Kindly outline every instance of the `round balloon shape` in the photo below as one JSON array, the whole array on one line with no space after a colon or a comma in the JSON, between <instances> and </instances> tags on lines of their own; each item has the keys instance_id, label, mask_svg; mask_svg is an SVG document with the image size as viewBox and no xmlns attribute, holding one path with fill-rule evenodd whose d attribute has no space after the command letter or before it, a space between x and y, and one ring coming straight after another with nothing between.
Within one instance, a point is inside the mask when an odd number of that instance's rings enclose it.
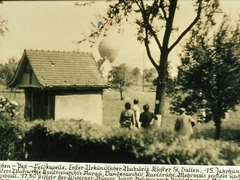
<instances>
[{"instance_id":1,"label":"round balloon shape","mask_svg":"<svg viewBox=\"0 0 240 180\"><path fill-rule=\"evenodd\" d=\"M119 51L119 48L116 41L113 40L115 39L108 37L104 37L106 38L103 38L100 42L98 46L98 50L100 54L100 56L103 58L107 58L112 64L116 58Z\"/></svg>"}]
</instances>

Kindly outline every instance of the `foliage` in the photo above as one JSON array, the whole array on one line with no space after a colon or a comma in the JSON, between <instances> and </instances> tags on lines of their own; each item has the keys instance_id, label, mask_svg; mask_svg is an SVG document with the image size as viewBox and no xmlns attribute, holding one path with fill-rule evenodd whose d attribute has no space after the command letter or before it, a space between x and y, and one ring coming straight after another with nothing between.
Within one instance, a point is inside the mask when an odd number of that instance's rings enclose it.
<instances>
[{"instance_id":1,"label":"foliage","mask_svg":"<svg viewBox=\"0 0 240 180\"><path fill-rule=\"evenodd\" d=\"M166 81L166 97L172 97L175 93L175 89L177 85L176 86L177 82L177 81L175 77L171 77L169 75ZM157 86L158 81L158 77L157 77L153 79L152 84L153 86Z\"/></svg>"},{"instance_id":2,"label":"foliage","mask_svg":"<svg viewBox=\"0 0 240 180\"><path fill-rule=\"evenodd\" d=\"M0 160L23 160L25 156L25 151L24 153L25 147L24 138L25 130L23 129L28 129L28 127L24 128L23 127L27 124L23 120L23 107L24 95L23 93L19 93L15 94L11 92L12 93L2 93L1 95L10 100L12 100L16 101L20 105L19 108L18 112L20 112L18 116L13 120L9 114L4 111L1 111L0 116Z\"/></svg>"},{"instance_id":3,"label":"foliage","mask_svg":"<svg viewBox=\"0 0 240 180\"><path fill-rule=\"evenodd\" d=\"M124 99L122 94L125 89L130 85L129 80L129 73L127 68L125 64L121 64L118 66L114 66L110 72L109 79L108 81L110 85L110 87L115 89L119 90L120 94L120 99L122 100Z\"/></svg>"},{"instance_id":4,"label":"foliage","mask_svg":"<svg viewBox=\"0 0 240 180\"><path fill-rule=\"evenodd\" d=\"M240 152L240 149L237 144L221 141L223 142L216 142L212 140L196 139L187 140L184 138L178 137L172 132L167 131L163 132L160 132L156 129L135 131L131 131L124 129L100 127L101 126L92 126L84 122L76 122L63 121L61 122L45 122L42 126L38 125L31 130L34 131L27 136L31 138L28 160L74 161L87 162L104 162L127 163L146 163L169 164L177 164L222 165L239 165L238 153ZM209 145L214 146L214 149L209 149Z\"/></svg>"},{"instance_id":5,"label":"foliage","mask_svg":"<svg viewBox=\"0 0 240 180\"><path fill-rule=\"evenodd\" d=\"M217 11L219 4L219 0L202 0L194 1L194 8L197 14L193 18L191 23L182 31L176 35L172 35L178 28L174 27L174 19L179 9L179 5L177 0L169 0L165 1L163 0L147 1L141 0L137 1L131 0L121 0L110 4L106 14L102 16L102 21L101 26L96 25L92 22L93 28L90 34L84 39L78 42L80 43L89 38L95 38L99 37L101 33L105 34L111 26L121 25L122 20L129 21L132 19L131 15L134 14L134 22L137 26L137 39L142 43L144 43L148 57L150 61L153 65L158 73L158 77L156 95L156 99L159 103L155 103L155 114L163 114L165 104L165 100L166 84L168 77L168 58L169 54L172 50L192 28L196 24L200 18L205 20L214 24L213 18L213 14ZM152 44L156 45L159 49L160 57L155 59L152 55L151 46ZM172 40L170 43L170 39Z\"/></svg>"},{"instance_id":6,"label":"foliage","mask_svg":"<svg viewBox=\"0 0 240 180\"><path fill-rule=\"evenodd\" d=\"M141 73L139 68L137 67L136 67L132 69L130 73L131 79L130 78L131 84L138 85L140 80L140 77Z\"/></svg>"},{"instance_id":7,"label":"foliage","mask_svg":"<svg viewBox=\"0 0 240 180\"><path fill-rule=\"evenodd\" d=\"M6 32L7 30L8 32L8 28L6 27L7 21L7 20L2 19L1 15L0 17L0 36L4 36Z\"/></svg>"},{"instance_id":8,"label":"foliage","mask_svg":"<svg viewBox=\"0 0 240 180\"><path fill-rule=\"evenodd\" d=\"M174 77L168 77L167 81L166 94L167 97L171 97L171 98L175 95L176 91L177 83L177 79Z\"/></svg>"},{"instance_id":9,"label":"foliage","mask_svg":"<svg viewBox=\"0 0 240 180\"><path fill-rule=\"evenodd\" d=\"M4 85L8 85L6 84L11 80L14 75L16 69L18 65L18 61L15 61L17 60L13 57L9 59L7 63L3 64L0 64L0 83Z\"/></svg>"},{"instance_id":10,"label":"foliage","mask_svg":"<svg viewBox=\"0 0 240 180\"><path fill-rule=\"evenodd\" d=\"M170 109L171 113L175 114L173 113L179 112L179 109L182 107L184 107L189 114L192 114L197 113L198 109L206 107L202 103L203 97L202 99L201 93L195 92L190 94L188 93L182 93L178 88L178 93L174 94L174 96L172 97Z\"/></svg>"},{"instance_id":11,"label":"foliage","mask_svg":"<svg viewBox=\"0 0 240 180\"><path fill-rule=\"evenodd\" d=\"M151 68L149 69L144 69L143 71L144 81L146 84L150 84L153 85L154 78L155 80L157 76L157 73L155 69L156 68Z\"/></svg>"},{"instance_id":12,"label":"foliage","mask_svg":"<svg viewBox=\"0 0 240 180\"><path fill-rule=\"evenodd\" d=\"M19 125L16 121L12 121L11 122L10 117L0 114L1 121L0 122L0 138L1 136L0 145L0 159L3 160L20 160L24 159L24 142L23 140L24 134L18 126Z\"/></svg>"},{"instance_id":13,"label":"foliage","mask_svg":"<svg viewBox=\"0 0 240 180\"><path fill-rule=\"evenodd\" d=\"M23 159L19 160L50 161L85 162L118 163L139 163L162 164L171 164L216 165L240 165L240 160L238 157L240 150L239 146L235 143L223 141L206 140L201 138L199 139L188 139L176 136L175 132L169 131L160 131L154 128L146 130L144 129L134 131L115 127L111 127L92 125L87 122L76 120L70 120L54 121L48 120L46 121L40 121L28 122L24 129L22 126L22 132L25 132L23 139L25 143L25 148L22 154L14 154ZM207 148L214 145L214 149ZM16 135L17 133L10 132Z\"/></svg>"},{"instance_id":14,"label":"foliage","mask_svg":"<svg viewBox=\"0 0 240 180\"><path fill-rule=\"evenodd\" d=\"M184 99L178 95L175 98L172 104L175 108L180 106L188 108L190 111L195 112L199 108L205 108L211 111L213 116L213 119L216 125L216 138L218 139L220 135L220 131L221 117L223 117L224 113L233 108L240 103L240 60L239 62L240 41L239 37L240 33L239 24L236 24L235 28L231 26L230 21L225 17L218 31L213 34L212 38L206 36L208 29L202 34L196 34L197 30L193 30L192 35L186 44L184 53L181 58L181 66L179 66L179 70L178 79L180 90L185 93Z\"/></svg>"}]
</instances>

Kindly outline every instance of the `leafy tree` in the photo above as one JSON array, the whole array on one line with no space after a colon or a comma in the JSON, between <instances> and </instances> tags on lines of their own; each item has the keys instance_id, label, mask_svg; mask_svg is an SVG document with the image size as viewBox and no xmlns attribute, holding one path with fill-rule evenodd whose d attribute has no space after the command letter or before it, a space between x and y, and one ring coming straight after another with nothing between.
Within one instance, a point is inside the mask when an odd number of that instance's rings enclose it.
<instances>
[{"instance_id":1,"label":"leafy tree","mask_svg":"<svg viewBox=\"0 0 240 180\"><path fill-rule=\"evenodd\" d=\"M136 67L132 69L131 72L131 82L136 85L138 85L140 78L141 73L139 68L137 67Z\"/></svg>"},{"instance_id":2,"label":"leafy tree","mask_svg":"<svg viewBox=\"0 0 240 180\"><path fill-rule=\"evenodd\" d=\"M155 0L151 1L137 0L121 0L115 1L110 3L107 13L102 18L101 25L99 26L92 23L95 29L92 30L90 34L86 36L86 38L78 42L80 43L90 37L93 38L97 38L101 33L105 33L111 26L115 26L125 20L130 22L130 15L135 15L135 19L134 21L138 28L137 33L137 38L140 42L144 43L146 49L147 55L149 59L157 71L158 77L156 95L155 113L162 115L164 110L165 100L166 83L168 76L167 70L168 68L168 58L170 53L174 48L191 29L199 20L201 18L213 23L212 17L214 13L217 9L219 5L219 0L194 0L194 7L196 14L191 23L181 32L176 36L172 36L173 32L178 29L174 25L174 19L177 12L179 8L179 4L178 0ZM155 59L152 55L151 46L149 45L154 43L158 47L160 54L159 58ZM188 11L189 9L185 10Z\"/></svg>"},{"instance_id":3,"label":"leafy tree","mask_svg":"<svg viewBox=\"0 0 240 180\"><path fill-rule=\"evenodd\" d=\"M176 77L169 77L169 75L167 80L166 87L166 95L167 97L171 97L175 95L176 91L175 89L177 85L177 81Z\"/></svg>"},{"instance_id":4,"label":"leafy tree","mask_svg":"<svg viewBox=\"0 0 240 180\"><path fill-rule=\"evenodd\" d=\"M154 80L157 76L157 72L156 72L155 68L152 68L148 69L144 69L143 76L144 74L144 81L147 83L152 85Z\"/></svg>"},{"instance_id":5,"label":"leafy tree","mask_svg":"<svg viewBox=\"0 0 240 180\"><path fill-rule=\"evenodd\" d=\"M12 78L18 65L18 61L15 61L17 60L13 57L9 59L7 63L3 64L0 64L0 83L4 85L8 85L7 84Z\"/></svg>"},{"instance_id":6,"label":"leafy tree","mask_svg":"<svg viewBox=\"0 0 240 180\"><path fill-rule=\"evenodd\" d=\"M129 73L127 68L125 64L121 64L118 66L113 66L111 71L110 72L109 79L109 83L111 88L116 89L119 91L120 95L120 100L123 100L123 91L130 85L129 80Z\"/></svg>"},{"instance_id":7,"label":"leafy tree","mask_svg":"<svg viewBox=\"0 0 240 180\"><path fill-rule=\"evenodd\" d=\"M155 87L157 83L157 73L155 69L156 68L151 68L149 69L144 69L143 72L143 85L144 87L146 86L151 88L149 89L154 89L154 85Z\"/></svg>"},{"instance_id":8,"label":"leafy tree","mask_svg":"<svg viewBox=\"0 0 240 180\"><path fill-rule=\"evenodd\" d=\"M215 139L219 139L221 131L221 118L223 117L224 113L231 109L234 109L235 105L240 104L240 32L239 23L236 24L236 28L232 26L230 20L225 16L221 25L218 31L213 33L212 37L208 36L209 30L207 27L203 34L198 31L202 28L199 23L199 29L194 29L191 36L185 46L184 53L181 58L181 65L179 68L178 80L180 85L180 89L185 95L184 99L180 96L175 98L175 106L184 106L193 112L198 108L205 108L210 110L216 127L216 132Z\"/></svg>"}]
</instances>

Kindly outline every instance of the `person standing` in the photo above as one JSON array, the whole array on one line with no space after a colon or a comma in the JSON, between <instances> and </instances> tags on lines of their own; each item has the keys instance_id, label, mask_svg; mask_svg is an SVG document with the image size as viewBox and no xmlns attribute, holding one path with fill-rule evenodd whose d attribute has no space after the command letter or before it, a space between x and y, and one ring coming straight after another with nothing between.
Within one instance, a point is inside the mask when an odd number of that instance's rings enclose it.
<instances>
[{"instance_id":1,"label":"person standing","mask_svg":"<svg viewBox=\"0 0 240 180\"><path fill-rule=\"evenodd\" d=\"M137 128L140 128L140 124L139 120L140 116L140 110L138 106L139 101L137 100L139 99L134 99L133 102L134 103L133 108L135 119L136 123L135 124Z\"/></svg>"},{"instance_id":2,"label":"person standing","mask_svg":"<svg viewBox=\"0 0 240 180\"><path fill-rule=\"evenodd\" d=\"M134 113L131 109L131 104L128 102L126 102L124 106L125 106L125 110L122 111L120 115L120 119L119 122L122 128L125 128L134 129L135 123L135 118Z\"/></svg>"},{"instance_id":3,"label":"person standing","mask_svg":"<svg viewBox=\"0 0 240 180\"><path fill-rule=\"evenodd\" d=\"M153 113L149 111L150 108L148 104L144 104L146 105L143 105L143 110L145 111L140 114L140 118L139 120L141 123L141 127L145 128L149 128L151 123L153 119L158 120L158 117Z\"/></svg>"},{"instance_id":4,"label":"person standing","mask_svg":"<svg viewBox=\"0 0 240 180\"><path fill-rule=\"evenodd\" d=\"M186 116L186 112L185 108L180 108L180 116L176 119L174 128L176 132L180 135L188 137L191 137L193 134L193 126L197 125L196 124L196 122L191 116L187 115Z\"/></svg>"}]
</instances>

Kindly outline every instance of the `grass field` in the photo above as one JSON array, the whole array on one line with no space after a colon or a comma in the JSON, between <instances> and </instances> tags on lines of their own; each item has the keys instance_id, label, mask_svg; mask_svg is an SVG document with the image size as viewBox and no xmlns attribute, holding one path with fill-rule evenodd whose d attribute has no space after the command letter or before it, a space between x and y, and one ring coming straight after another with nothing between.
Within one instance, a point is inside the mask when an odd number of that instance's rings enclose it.
<instances>
[{"instance_id":1,"label":"grass field","mask_svg":"<svg viewBox=\"0 0 240 180\"><path fill-rule=\"evenodd\" d=\"M150 105L150 111L154 111L155 92L142 92L142 89L136 89L128 90L123 93L124 98L121 102L119 92L112 90L105 90L103 94L103 125L112 126L119 126L119 119L120 113L124 108L125 102L132 102L135 98L139 100L139 107L142 112L142 106L147 103ZM221 139L228 141L240 141L240 106L238 106L236 112L230 111L229 114L229 120L223 120L222 125L222 130ZM213 139L215 134L215 129L214 122L210 121L209 123L197 124L194 128L195 139L196 138ZM174 124L177 114L171 114L168 108L169 106L169 100L167 97L166 102L165 111L165 115L161 126L159 130L162 131L168 130L173 131ZM20 117L23 117L24 103L24 93L1 93L6 97L11 100L17 101L20 105ZM197 117L195 114L194 118L196 119Z\"/></svg>"},{"instance_id":2,"label":"grass field","mask_svg":"<svg viewBox=\"0 0 240 180\"><path fill-rule=\"evenodd\" d=\"M133 90L129 90L124 93L124 100L120 101L120 96L118 92L106 90L103 95L103 121L104 125L113 126L118 125L119 117L120 113L124 108L125 102L132 102L135 97L139 100L139 107L142 112L142 106L147 103L150 105L150 110L154 112L155 92L144 92ZM240 141L240 107L238 106L236 112L230 111L229 114L229 120L222 120L222 130L221 139L228 141L232 140L236 141ZM197 124L194 128L195 139L196 138L213 139L215 135L215 130L214 121L209 121L211 122L201 124ZM169 98L166 98L165 114L161 126L159 130L162 131L168 130L173 131L174 124L177 114L171 114L169 110ZM193 115L193 118L197 119L197 115Z\"/></svg>"},{"instance_id":3,"label":"grass field","mask_svg":"<svg viewBox=\"0 0 240 180\"><path fill-rule=\"evenodd\" d=\"M149 104L150 106L150 111L154 112L155 92L143 92L137 91L131 90L133 91L127 90L129 91L124 92L124 100L120 101L120 96L118 92L114 91L110 91L106 90L104 93L103 98L103 108L104 106L103 113L103 123L109 125L120 124L118 123L119 119L120 113L124 108L124 104L129 101L132 105L133 99L135 99L135 98L139 100L139 106L141 113L143 110L142 108L144 104ZM165 116L168 120L163 122L162 127L167 128L173 127L173 124L176 117L176 115L174 115L170 114L170 112L168 108L168 98L167 100L165 110Z\"/></svg>"}]
</instances>

